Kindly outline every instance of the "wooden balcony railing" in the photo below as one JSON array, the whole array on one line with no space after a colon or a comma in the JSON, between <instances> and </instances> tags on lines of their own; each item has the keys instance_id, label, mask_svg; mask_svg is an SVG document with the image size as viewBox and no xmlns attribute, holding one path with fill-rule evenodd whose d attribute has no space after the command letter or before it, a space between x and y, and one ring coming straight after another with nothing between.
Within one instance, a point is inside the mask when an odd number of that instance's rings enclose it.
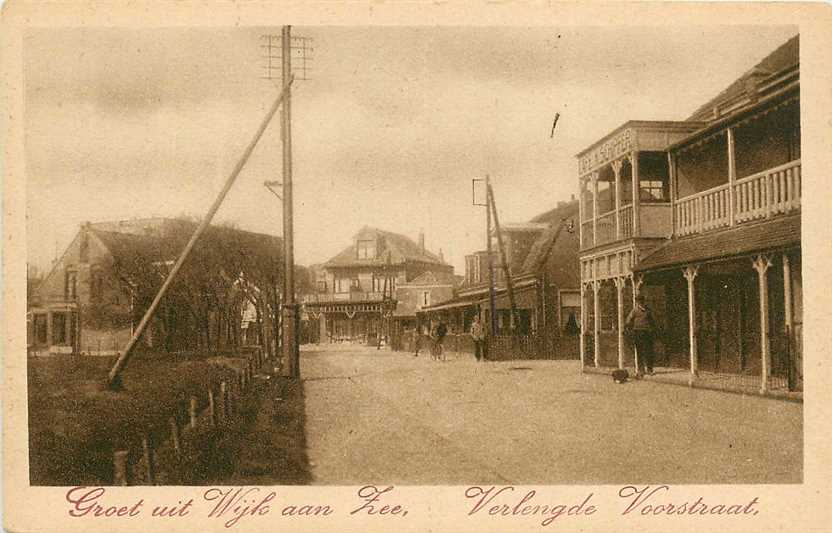
<instances>
[{"instance_id":1,"label":"wooden balcony railing","mask_svg":"<svg viewBox=\"0 0 832 533\"><path fill-rule=\"evenodd\" d=\"M384 296L382 292L351 291L344 293L325 293L305 295L303 299L304 303L321 303L352 302L382 301Z\"/></svg>"},{"instance_id":2,"label":"wooden balcony railing","mask_svg":"<svg viewBox=\"0 0 832 533\"><path fill-rule=\"evenodd\" d=\"M615 211L612 211L598 217L596 221L596 230L597 232L595 244L598 245L605 244L616 240L616 234Z\"/></svg>"},{"instance_id":3,"label":"wooden balcony railing","mask_svg":"<svg viewBox=\"0 0 832 533\"><path fill-rule=\"evenodd\" d=\"M582 238L581 247L585 249L594 246L593 224L592 220L582 222L581 228L581 232Z\"/></svg>"},{"instance_id":4,"label":"wooden balcony railing","mask_svg":"<svg viewBox=\"0 0 832 533\"><path fill-rule=\"evenodd\" d=\"M733 224L770 217L776 214L787 213L800 207L801 181L801 161L797 160L786 164L737 180L731 188L726 184L677 200L674 205L675 215L675 235L682 236L711 230L731 225L730 198L732 194L734 203Z\"/></svg>"},{"instance_id":5,"label":"wooden balcony railing","mask_svg":"<svg viewBox=\"0 0 832 533\"><path fill-rule=\"evenodd\" d=\"M621 234L621 238L624 239L629 238L633 236L633 206L631 205L621 206L619 213L620 220L619 221Z\"/></svg>"}]
</instances>

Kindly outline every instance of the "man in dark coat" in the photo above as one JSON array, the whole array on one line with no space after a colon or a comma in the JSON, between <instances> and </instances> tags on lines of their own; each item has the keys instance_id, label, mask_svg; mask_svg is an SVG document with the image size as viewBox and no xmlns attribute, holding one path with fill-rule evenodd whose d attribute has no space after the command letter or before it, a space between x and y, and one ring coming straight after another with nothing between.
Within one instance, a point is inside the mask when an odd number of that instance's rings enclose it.
<instances>
[{"instance_id":1,"label":"man in dark coat","mask_svg":"<svg viewBox=\"0 0 832 533\"><path fill-rule=\"evenodd\" d=\"M654 361L653 344L656 327L654 319L650 310L646 305L643 295L640 294L635 297L635 305L626 320L625 328L627 332L631 332L633 342L637 351L637 355L639 368L636 370L640 373L643 369L645 374L652 375Z\"/></svg>"}]
</instances>

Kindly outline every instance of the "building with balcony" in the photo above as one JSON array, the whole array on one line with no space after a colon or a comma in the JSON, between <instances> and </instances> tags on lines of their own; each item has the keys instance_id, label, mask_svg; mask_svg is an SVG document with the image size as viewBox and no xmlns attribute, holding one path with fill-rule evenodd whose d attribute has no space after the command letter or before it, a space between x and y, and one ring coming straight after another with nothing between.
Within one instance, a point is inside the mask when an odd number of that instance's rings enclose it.
<instances>
[{"instance_id":1,"label":"building with balcony","mask_svg":"<svg viewBox=\"0 0 832 533\"><path fill-rule=\"evenodd\" d=\"M765 391L775 388L801 388L802 281L800 267L800 202L801 180L800 143L799 38L795 36L682 122L628 122L577 155L581 198L581 286L585 323L580 352L585 365L623 368L634 364L637 356L623 339L623 326L635 294L641 291L659 323L661 334L657 344L659 363L688 372L691 383L706 374L730 374L736 382Z\"/></svg>"},{"instance_id":2,"label":"building with balcony","mask_svg":"<svg viewBox=\"0 0 832 533\"><path fill-rule=\"evenodd\" d=\"M316 269L316 293L304 297L304 312L319 323L321 342L353 341L374 343L396 316L399 321L407 320L406 308L410 308L414 294L424 297L424 291L432 302L441 301L448 281L453 279L453 267L445 262L442 257L425 249L424 234L420 234L418 243L402 235L365 226L355 236L351 245ZM400 298L404 302L401 311L396 315Z\"/></svg>"}]
</instances>

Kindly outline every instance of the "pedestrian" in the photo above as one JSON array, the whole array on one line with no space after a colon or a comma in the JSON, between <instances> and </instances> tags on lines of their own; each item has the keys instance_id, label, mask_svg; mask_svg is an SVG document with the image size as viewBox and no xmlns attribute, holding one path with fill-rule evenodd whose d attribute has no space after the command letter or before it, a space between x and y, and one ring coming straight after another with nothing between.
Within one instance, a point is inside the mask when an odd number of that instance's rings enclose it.
<instances>
[{"instance_id":1,"label":"pedestrian","mask_svg":"<svg viewBox=\"0 0 832 533\"><path fill-rule=\"evenodd\" d=\"M414 333L414 357L418 357L421 348L424 341L425 333L425 326L417 323Z\"/></svg>"},{"instance_id":2,"label":"pedestrian","mask_svg":"<svg viewBox=\"0 0 832 533\"><path fill-rule=\"evenodd\" d=\"M651 310L646 306L644 296L640 294L635 297L635 304L632 310L627 317L624 330L630 332L637 354L638 364L637 373L641 373L643 368L645 374L649 375L653 375L654 371L653 367L654 361L653 344L656 327Z\"/></svg>"},{"instance_id":3,"label":"pedestrian","mask_svg":"<svg viewBox=\"0 0 832 533\"><path fill-rule=\"evenodd\" d=\"M470 331L471 336L474 344L474 353L476 361L482 361L485 357L485 342L484 329L480 321L479 316L474 316Z\"/></svg>"},{"instance_id":4,"label":"pedestrian","mask_svg":"<svg viewBox=\"0 0 832 533\"><path fill-rule=\"evenodd\" d=\"M436 330L435 338L436 346L436 352L437 358L442 357L442 360L445 360L445 357L443 343L448 331L447 325L440 319L437 325Z\"/></svg>"}]
</instances>

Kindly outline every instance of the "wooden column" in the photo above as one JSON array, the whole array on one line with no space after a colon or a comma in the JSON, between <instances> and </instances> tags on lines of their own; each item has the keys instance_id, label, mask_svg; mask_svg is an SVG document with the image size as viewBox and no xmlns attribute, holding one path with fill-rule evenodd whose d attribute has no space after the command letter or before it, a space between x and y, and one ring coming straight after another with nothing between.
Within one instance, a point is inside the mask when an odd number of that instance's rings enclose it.
<instances>
[{"instance_id":1,"label":"wooden column","mask_svg":"<svg viewBox=\"0 0 832 533\"><path fill-rule=\"evenodd\" d=\"M668 152L667 156L668 162L670 196L671 204L671 231L674 236L676 233L677 220L676 207L675 203L677 199L676 184L677 179L676 174L676 159L672 152Z\"/></svg>"},{"instance_id":2,"label":"wooden column","mask_svg":"<svg viewBox=\"0 0 832 533\"><path fill-rule=\"evenodd\" d=\"M788 380L789 390L795 390L796 386L797 374L795 346L793 335L793 322L792 293L790 259L788 253L784 252L782 255L784 288L784 324L786 337L788 344L789 362L789 369Z\"/></svg>"},{"instance_id":3,"label":"wooden column","mask_svg":"<svg viewBox=\"0 0 832 533\"><path fill-rule=\"evenodd\" d=\"M729 184L728 191L729 203L728 201L729 221L729 226L735 226L735 197L734 190L736 178L736 171L735 146L734 131L732 127L727 128L728 162L728 178Z\"/></svg>"},{"instance_id":4,"label":"wooden column","mask_svg":"<svg viewBox=\"0 0 832 533\"><path fill-rule=\"evenodd\" d=\"M632 182L633 196L633 237L637 237L640 236L640 187L639 176L638 151L634 151L630 153L631 165Z\"/></svg>"},{"instance_id":5,"label":"wooden column","mask_svg":"<svg viewBox=\"0 0 832 533\"><path fill-rule=\"evenodd\" d=\"M625 278L621 277L614 278L617 295L617 324L618 358L618 369L624 369L624 318L623 291L625 283Z\"/></svg>"},{"instance_id":6,"label":"wooden column","mask_svg":"<svg viewBox=\"0 0 832 533\"><path fill-rule=\"evenodd\" d=\"M770 371L769 319L767 276L767 270L772 264L770 257L765 255L759 255L753 261L753 267L757 271L758 275L760 319L761 375L761 382L760 393L766 393L768 389L768 379Z\"/></svg>"},{"instance_id":7,"label":"wooden column","mask_svg":"<svg viewBox=\"0 0 832 533\"><path fill-rule=\"evenodd\" d=\"M585 286L585 282L581 279L580 288L580 320L579 343L579 348L581 367L581 371L583 372L585 364L585 352L586 348L585 343L586 323L586 306L585 299L586 295Z\"/></svg>"},{"instance_id":8,"label":"wooden column","mask_svg":"<svg viewBox=\"0 0 832 533\"><path fill-rule=\"evenodd\" d=\"M599 293L601 285L599 280L595 279L592 282L593 294L594 322L593 326L594 336L594 365L596 368L600 366L600 308Z\"/></svg>"},{"instance_id":9,"label":"wooden column","mask_svg":"<svg viewBox=\"0 0 832 533\"><path fill-rule=\"evenodd\" d=\"M615 177L615 222L616 240L621 239L620 208L621 206L621 186L620 173L622 166L622 160L617 160L610 163Z\"/></svg>"},{"instance_id":10,"label":"wooden column","mask_svg":"<svg viewBox=\"0 0 832 533\"><path fill-rule=\"evenodd\" d=\"M689 342L690 364L690 384L698 374L698 352L697 331L696 314L695 279L698 273L698 266L688 266L683 269L683 275L687 281L688 289L689 327Z\"/></svg>"},{"instance_id":11,"label":"wooden column","mask_svg":"<svg viewBox=\"0 0 832 533\"><path fill-rule=\"evenodd\" d=\"M592 222L593 232L593 246L597 244L598 241L597 236L597 226L598 204L598 173L594 172L591 177L592 186L593 204Z\"/></svg>"},{"instance_id":12,"label":"wooden column","mask_svg":"<svg viewBox=\"0 0 832 533\"><path fill-rule=\"evenodd\" d=\"M632 286L632 304L634 308L636 304L636 298L640 292L640 288L643 283L643 276L639 274L630 275ZM638 366L639 359L637 347L633 346L634 359L634 363L635 373L638 374L639 370L639 364Z\"/></svg>"}]
</instances>

